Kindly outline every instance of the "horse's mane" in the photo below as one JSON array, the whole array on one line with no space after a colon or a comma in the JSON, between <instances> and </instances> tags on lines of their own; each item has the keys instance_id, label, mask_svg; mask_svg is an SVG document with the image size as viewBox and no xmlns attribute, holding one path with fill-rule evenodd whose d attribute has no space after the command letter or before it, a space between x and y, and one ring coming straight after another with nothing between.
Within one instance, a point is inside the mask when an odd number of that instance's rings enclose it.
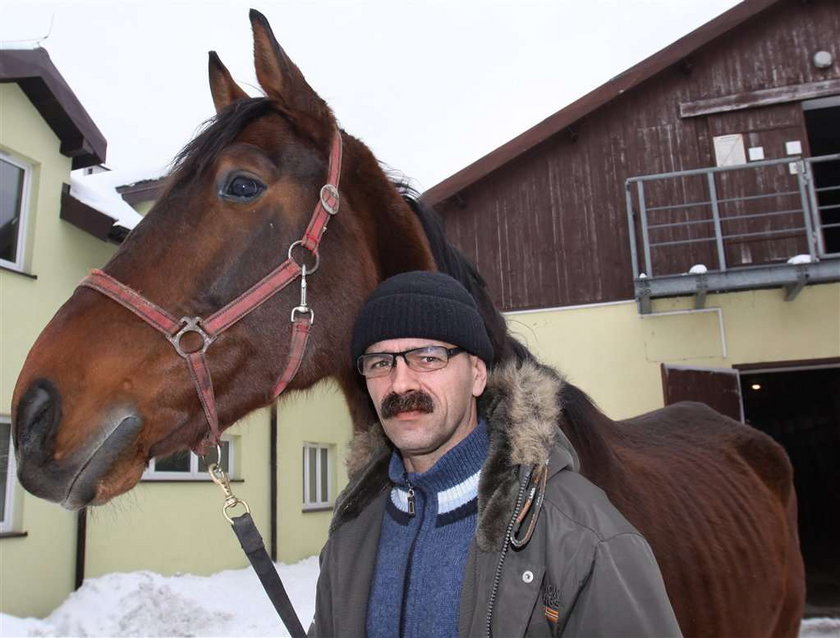
<instances>
[{"instance_id":1,"label":"horse's mane","mask_svg":"<svg viewBox=\"0 0 840 638\"><path fill-rule=\"evenodd\" d=\"M433 208L422 201L414 189L403 181L394 181L397 187L422 224L439 270L453 277L465 286L475 299L482 315L496 353L494 364L513 360L520 364L525 361L536 361L534 355L508 331L505 319L493 303L484 280L467 258L447 239L441 217ZM557 397L563 411L563 429L575 448L581 460L581 470L588 478L603 477L614 470L615 458L605 435L615 434L614 423L598 409L595 403L585 392L564 379Z\"/></svg>"},{"instance_id":2,"label":"horse's mane","mask_svg":"<svg viewBox=\"0 0 840 638\"><path fill-rule=\"evenodd\" d=\"M495 351L494 365L512 359L520 363L533 357L529 350L508 332L505 319L493 303L484 280L469 261L446 237L442 219L432 207L422 202L417 191L405 182L396 182L396 186L407 203L420 220L431 248L438 269L459 281L470 293L476 301Z\"/></svg>"}]
</instances>

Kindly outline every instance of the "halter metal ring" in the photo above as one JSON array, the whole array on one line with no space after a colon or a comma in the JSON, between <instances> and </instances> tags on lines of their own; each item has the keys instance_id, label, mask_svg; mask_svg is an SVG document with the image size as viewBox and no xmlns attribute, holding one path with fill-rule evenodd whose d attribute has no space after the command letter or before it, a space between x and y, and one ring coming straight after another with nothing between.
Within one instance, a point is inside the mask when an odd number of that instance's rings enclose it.
<instances>
[{"instance_id":1,"label":"halter metal ring","mask_svg":"<svg viewBox=\"0 0 840 638\"><path fill-rule=\"evenodd\" d=\"M200 317L181 317L182 326L178 332L173 335L166 337L174 347L181 358L187 359L189 355L200 350L200 352L205 353L215 338L204 331L200 324ZM189 353L184 351L181 346L181 340L184 335L191 332L198 334L202 339L202 347L198 350Z\"/></svg>"},{"instance_id":2,"label":"halter metal ring","mask_svg":"<svg viewBox=\"0 0 840 638\"><path fill-rule=\"evenodd\" d=\"M290 245L288 252L288 259L297 264L306 275L310 275L314 273L318 270L320 263L320 257L318 251L309 251L315 256L315 265L311 268L302 263L298 262L293 256L293 252L295 248L302 245L302 240L297 240Z\"/></svg>"},{"instance_id":3,"label":"halter metal ring","mask_svg":"<svg viewBox=\"0 0 840 638\"><path fill-rule=\"evenodd\" d=\"M338 213L340 202L340 195L338 189L332 184L328 183L323 185L320 191L320 202L329 215L333 216Z\"/></svg>"}]
</instances>

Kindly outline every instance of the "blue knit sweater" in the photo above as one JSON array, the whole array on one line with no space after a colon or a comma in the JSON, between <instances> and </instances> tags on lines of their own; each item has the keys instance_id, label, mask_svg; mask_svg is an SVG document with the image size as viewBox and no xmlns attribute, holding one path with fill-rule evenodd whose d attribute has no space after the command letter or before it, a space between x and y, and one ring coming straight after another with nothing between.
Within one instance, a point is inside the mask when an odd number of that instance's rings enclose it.
<instances>
[{"instance_id":1,"label":"blue knit sweater","mask_svg":"<svg viewBox=\"0 0 840 638\"><path fill-rule=\"evenodd\" d=\"M393 453L389 469L390 480L394 483L383 518L376 565L368 604L367 635L372 638L401 636L423 638L457 635L460 595L468 550L475 533L477 518L477 492L480 469L487 456L490 440L483 420L469 435L425 473L408 475L398 452ZM409 513L412 499L414 503L414 514Z\"/></svg>"}]
</instances>

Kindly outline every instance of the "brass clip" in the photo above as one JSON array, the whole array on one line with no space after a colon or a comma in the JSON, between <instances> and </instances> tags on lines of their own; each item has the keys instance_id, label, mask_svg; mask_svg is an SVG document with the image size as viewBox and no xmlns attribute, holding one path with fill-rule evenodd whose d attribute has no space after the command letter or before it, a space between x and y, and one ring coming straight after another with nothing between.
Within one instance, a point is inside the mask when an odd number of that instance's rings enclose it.
<instances>
[{"instance_id":1,"label":"brass clip","mask_svg":"<svg viewBox=\"0 0 840 638\"><path fill-rule=\"evenodd\" d=\"M208 464L208 473L212 481L220 486L224 494L225 499L223 507L223 515L232 526L233 521L228 511L233 509L240 505L243 507L246 513L250 514L250 509L247 503L233 494L230 484L229 478L222 468L216 463ZM221 454L219 449L219 461L221 458Z\"/></svg>"}]
</instances>

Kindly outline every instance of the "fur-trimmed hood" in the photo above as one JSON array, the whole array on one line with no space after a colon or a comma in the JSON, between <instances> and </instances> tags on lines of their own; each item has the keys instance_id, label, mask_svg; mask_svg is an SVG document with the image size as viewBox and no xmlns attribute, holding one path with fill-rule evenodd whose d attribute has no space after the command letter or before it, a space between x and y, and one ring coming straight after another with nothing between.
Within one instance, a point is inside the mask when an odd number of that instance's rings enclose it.
<instances>
[{"instance_id":1,"label":"fur-trimmed hood","mask_svg":"<svg viewBox=\"0 0 840 638\"><path fill-rule=\"evenodd\" d=\"M490 439L490 449L479 481L479 522L476 541L481 549L488 550L499 547L510 514L513 510L519 486L518 468L544 465L551 458L549 474L565 469L579 470L578 456L560 427L562 416L561 393L563 381L555 371L532 360L519 363L502 364L491 372L486 389L479 400L479 413L487 422ZM331 532L356 515L375 498L391 487L388 477L388 466L393 447L385 436L381 423L376 423L368 431L355 435L347 463L350 482L337 500Z\"/></svg>"}]
</instances>

